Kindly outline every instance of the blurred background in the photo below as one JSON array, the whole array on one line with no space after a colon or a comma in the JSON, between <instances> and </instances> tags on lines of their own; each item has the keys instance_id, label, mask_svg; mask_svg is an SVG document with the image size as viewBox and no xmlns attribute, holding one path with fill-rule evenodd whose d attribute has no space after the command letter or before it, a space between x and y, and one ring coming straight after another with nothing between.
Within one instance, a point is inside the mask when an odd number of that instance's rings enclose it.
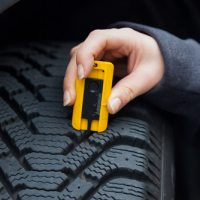
<instances>
[{"instance_id":1,"label":"blurred background","mask_svg":"<svg viewBox=\"0 0 200 200\"><path fill-rule=\"evenodd\" d=\"M192 38L200 42L200 1L188 0L164 0L160 1L152 0L121 0L109 1L103 0L99 1L91 0L80 1L74 0L70 1L62 0L22 0L17 3L5 11L0 16L0 44L11 44L18 41L37 40L49 40L80 41L84 40L91 31L95 29L103 29L107 28L109 24L119 21L128 21L147 25L165 30L183 39ZM198 133L192 140L188 140L188 136L183 135L177 132L175 137L176 143L176 200L191 199L200 199L200 138Z\"/></svg>"},{"instance_id":2,"label":"blurred background","mask_svg":"<svg viewBox=\"0 0 200 200\"><path fill-rule=\"evenodd\" d=\"M97 1L86 0L82 1L74 0L70 1L62 0L21 0L6 11L0 15L0 40L6 42L4 41L39 39L80 40L84 40L90 31L97 29L105 29L108 25L117 21L129 21L144 24L163 29L181 38L193 38L200 41L200 2L192 0L175 0L165 0L159 1L153 0L149 1L145 0L121 0L109 1L103 0Z\"/></svg>"}]
</instances>

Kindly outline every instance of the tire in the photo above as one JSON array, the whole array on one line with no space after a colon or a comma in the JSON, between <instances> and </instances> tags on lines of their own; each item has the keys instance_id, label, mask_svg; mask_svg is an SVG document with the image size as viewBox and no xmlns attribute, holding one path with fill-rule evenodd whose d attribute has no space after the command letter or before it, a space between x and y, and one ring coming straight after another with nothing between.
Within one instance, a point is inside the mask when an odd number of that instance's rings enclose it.
<instances>
[{"instance_id":1,"label":"tire","mask_svg":"<svg viewBox=\"0 0 200 200\"><path fill-rule=\"evenodd\" d=\"M69 60L69 50L76 43L46 42L28 42L0 48L0 150L0 199L29 200L54 200L72 199L77 200L85 199L100 200L126 199L135 200L147 199L154 200L172 200L174 196L174 165L173 128L164 115L154 108L140 101L133 101L118 114L110 117L108 128L105 132L88 134L84 131L74 130L71 125L72 107L63 107L62 100L62 88L63 76Z\"/></svg>"}]
</instances>

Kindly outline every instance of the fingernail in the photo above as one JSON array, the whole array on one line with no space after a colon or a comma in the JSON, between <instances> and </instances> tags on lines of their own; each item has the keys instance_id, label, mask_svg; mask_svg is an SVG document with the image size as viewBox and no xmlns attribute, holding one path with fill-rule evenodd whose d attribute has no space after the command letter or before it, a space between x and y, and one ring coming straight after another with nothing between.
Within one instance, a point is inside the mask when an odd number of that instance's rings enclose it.
<instances>
[{"instance_id":1,"label":"fingernail","mask_svg":"<svg viewBox=\"0 0 200 200\"><path fill-rule=\"evenodd\" d=\"M84 69L82 65L80 65L82 64L78 65L77 73L78 79L79 80L83 79L84 75Z\"/></svg>"},{"instance_id":2,"label":"fingernail","mask_svg":"<svg viewBox=\"0 0 200 200\"><path fill-rule=\"evenodd\" d=\"M111 108L113 112L114 115L117 111L118 111L121 105L121 100L119 98L115 98L111 100L110 103Z\"/></svg>"},{"instance_id":3,"label":"fingernail","mask_svg":"<svg viewBox=\"0 0 200 200\"><path fill-rule=\"evenodd\" d=\"M71 100L70 95L70 93L68 91L64 91L64 101L63 106L64 106L68 105Z\"/></svg>"}]
</instances>

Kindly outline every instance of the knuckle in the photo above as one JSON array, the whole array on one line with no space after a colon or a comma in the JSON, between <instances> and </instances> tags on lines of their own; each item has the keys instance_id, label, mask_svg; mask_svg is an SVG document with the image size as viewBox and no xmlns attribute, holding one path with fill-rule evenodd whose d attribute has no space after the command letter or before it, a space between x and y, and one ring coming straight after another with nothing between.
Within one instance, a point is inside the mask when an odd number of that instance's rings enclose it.
<instances>
[{"instance_id":1,"label":"knuckle","mask_svg":"<svg viewBox=\"0 0 200 200\"><path fill-rule=\"evenodd\" d=\"M65 74L63 81L63 85L67 87L70 83L69 81L70 79L69 78L69 74Z\"/></svg>"},{"instance_id":2,"label":"knuckle","mask_svg":"<svg viewBox=\"0 0 200 200\"><path fill-rule=\"evenodd\" d=\"M77 65L78 63L82 63L81 62L84 58L85 52L83 51L78 51L76 55L76 61Z\"/></svg>"},{"instance_id":3,"label":"knuckle","mask_svg":"<svg viewBox=\"0 0 200 200\"><path fill-rule=\"evenodd\" d=\"M77 47L73 47L70 51L70 57L72 57L74 53L77 53L78 49Z\"/></svg>"},{"instance_id":4,"label":"knuckle","mask_svg":"<svg viewBox=\"0 0 200 200\"><path fill-rule=\"evenodd\" d=\"M103 32L102 31L98 29L94 30L90 33L90 36L94 36L99 35Z\"/></svg>"},{"instance_id":5,"label":"knuckle","mask_svg":"<svg viewBox=\"0 0 200 200\"><path fill-rule=\"evenodd\" d=\"M126 28L122 28L122 30L132 31L134 30L128 27L124 27Z\"/></svg>"},{"instance_id":6,"label":"knuckle","mask_svg":"<svg viewBox=\"0 0 200 200\"><path fill-rule=\"evenodd\" d=\"M134 97L134 92L131 88L124 86L122 87L124 88L122 88L124 92L126 100L127 100L127 102L131 101Z\"/></svg>"},{"instance_id":7,"label":"knuckle","mask_svg":"<svg viewBox=\"0 0 200 200\"><path fill-rule=\"evenodd\" d=\"M67 82L69 75L68 71L67 70L64 77L64 78Z\"/></svg>"},{"instance_id":8,"label":"knuckle","mask_svg":"<svg viewBox=\"0 0 200 200\"><path fill-rule=\"evenodd\" d=\"M125 31L131 34L134 34L132 33L137 32L131 28L127 27L124 28L121 28L122 31Z\"/></svg>"}]
</instances>

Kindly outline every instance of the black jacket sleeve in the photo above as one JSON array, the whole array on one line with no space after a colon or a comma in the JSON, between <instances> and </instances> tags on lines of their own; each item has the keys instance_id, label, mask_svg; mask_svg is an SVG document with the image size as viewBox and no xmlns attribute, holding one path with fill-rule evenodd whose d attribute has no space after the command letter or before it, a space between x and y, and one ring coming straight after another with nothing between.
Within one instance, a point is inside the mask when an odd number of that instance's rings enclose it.
<instances>
[{"instance_id":1,"label":"black jacket sleeve","mask_svg":"<svg viewBox=\"0 0 200 200\"><path fill-rule=\"evenodd\" d=\"M144 99L144 100L162 109L170 112L177 115L178 122L182 132L191 136L198 132L200 125L200 44L195 41L191 39L183 40L178 38L173 35L166 32L162 30L146 26L128 22L118 22L111 25L110 28L113 27L117 28L128 27L151 36L156 40L159 46L163 56L164 60L165 70L164 75L160 83L148 92L140 97Z\"/></svg>"}]
</instances>

